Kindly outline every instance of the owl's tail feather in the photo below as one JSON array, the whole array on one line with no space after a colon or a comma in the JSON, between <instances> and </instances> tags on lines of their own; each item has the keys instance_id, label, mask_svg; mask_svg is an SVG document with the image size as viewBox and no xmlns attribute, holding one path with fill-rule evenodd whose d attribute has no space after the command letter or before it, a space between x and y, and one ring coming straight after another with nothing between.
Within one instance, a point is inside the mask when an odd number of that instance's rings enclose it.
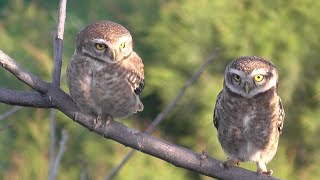
<instances>
[{"instance_id":1,"label":"owl's tail feather","mask_svg":"<svg viewBox=\"0 0 320 180\"><path fill-rule=\"evenodd\" d=\"M136 96L136 104L135 111L137 111L133 113L135 113L143 111L144 107L144 106L139 97L139 96L136 95L135 98Z\"/></svg>"},{"instance_id":2,"label":"owl's tail feather","mask_svg":"<svg viewBox=\"0 0 320 180\"><path fill-rule=\"evenodd\" d=\"M137 105L137 112L139 112L143 111L144 107L143 103L139 100L140 101Z\"/></svg>"}]
</instances>

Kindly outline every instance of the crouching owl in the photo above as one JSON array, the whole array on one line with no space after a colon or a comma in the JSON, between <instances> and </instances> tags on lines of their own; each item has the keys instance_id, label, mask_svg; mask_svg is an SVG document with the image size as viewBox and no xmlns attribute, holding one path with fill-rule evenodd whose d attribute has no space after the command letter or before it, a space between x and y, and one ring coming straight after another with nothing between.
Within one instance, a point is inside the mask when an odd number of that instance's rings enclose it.
<instances>
[{"instance_id":1,"label":"crouching owl","mask_svg":"<svg viewBox=\"0 0 320 180\"><path fill-rule=\"evenodd\" d=\"M110 21L98 21L83 28L77 36L74 55L72 57L67 69L67 82L71 96L81 111L87 113L98 116L105 115L109 115L115 118L121 118L143 110L144 107L139 97L144 88L144 65L137 53L133 51L133 45L132 38L128 30L121 25Z\"/></svg>"}]
</instances>

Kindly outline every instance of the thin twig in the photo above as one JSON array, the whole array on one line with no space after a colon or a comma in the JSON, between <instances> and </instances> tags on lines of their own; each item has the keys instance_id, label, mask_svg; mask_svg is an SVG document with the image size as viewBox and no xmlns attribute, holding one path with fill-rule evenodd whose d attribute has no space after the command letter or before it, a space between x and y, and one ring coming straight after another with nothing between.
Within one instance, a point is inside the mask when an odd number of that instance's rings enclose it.
<instances>
[{"instance_id":1,"label":"thin twig","mask_svg":"<svg viewBox=\"0 0 320 180\"><path fill-rule=\"evenodd\" d=\"M67 0L60 0L59 7L58 17L57 21L56 30L56 35L54 41L54 67L53 71L52 82L53 86L58 87L60 86L61 69L62 63L62 57L63 41L64 27L66 16L66 6Z\"/></svg>"},{"instance_id":2,"label":"thin twig","mask_svg":"<svg viewBox=\"0 0 320 180\"><path fill-rule=\"evenodd\" d=\"M162 112L158 114L154 120L148 127L145 131L146 134L150 134L155 130L156 126L160 124L163 121L164 117L172 111L176 105L178 103L185 93L187 89L194 81L198 79L203 72L208 66L215 58L217 54L218 48L216 48L212 54L208 57L202 65L193 75L184 85L179 92L175 98L171 102ZM105 179L106 180L111 180L125 164L134 154L135 150L131 150L122 160L109 174Z\"/></svg>"},{"instance_id":3,"label":"thin twig","mask_svg":"<svg viewBox=\"0 0 320 180\"><path fill-rule=\"evenodd\" d=\"M56 34L54 40L54 65L52 77L52 83L53 87L57 88L60 87L61 68L62 64L62 59L63 41L64 27L66 16L66 6L67 0L60 0L56 28ZM55 132L56 126L55 109L51 109L50 120L50 139L49 160L49 174L48 178L49 180L53 180L57 177L56 176L58 165L62 156L59 150L59 153L56 160L55 159L55 146L56 136ZM62 145L63 139L64 141L64 136L63 137L60 143L60 150L64 151ZM66 132L63 135L67 137Z\"/></svg>"},{"instance_id":4,"label":"thin twig","mask_svg":"<svg viewBox=\"0 0 320 180\"><path fill-rule=\"evenodd\" d=\"M81 160L82 168L80 176L80 180L89 180L92 178L89 177L88 168L87 162L83 159Z\"/></svg>"},{"instance_id":5,"label":"thin twig","mask_svg":"<svg viewBox=\"0 0 320 180\"><path fill-rule=\"evenodd\" d=\"M116 167L112 169L112 170L105 178L105 180L110 180L116 176L116 175L120 170L128 161L135 153L137 151L133 149L131 150L130 151L130 152L126 154L126 155Z\"/></svg>"},{"instance_id":6,"label":"thin twig","mask_svg":"<svg viewBox=\"0 0 320 180\"><path fill-rule=\"evenodd\" d=\"M55 159L53 167L52 172L48 178L48 180L55 180L56 178L56 177L58 170L59 165L66 148L66 143L68 139L68 134L66 130L64 128L62 131L62 137L59 143L59 149L56 159Z\"/></svg>"},{"instance_id":7,"label":"thin twig","mask_svg":"<svg viewBox=\"0 0 320 180\"><path fill-rule=\"evenodd\" d=\"M19 106L15 106L3 114L1 115L0 116L0 121L4 119L5 119L10 116L14 113L23 108L24 107Z\"/></svg>"},{"instance_id":8,"label":"thin twig","mask_svg":"<svg viewBox=\"0 0 320 180\"><path fill-rule=\"evenodd\" d=\"M50 112L50 141L49 158L49 168L48 179L50 180L51 177L53 177L55 160L55 147L56 137L55 133L56 121L56 111L55 109L51 109Z\"/></svg>"},{"instance_id":9,"label":"thin twig","mask_svg":"<svg viewBox=\"0 0 320 180\"><path fill-rule=\"evenodd\" d=\"M157 115L155 119L149 126L145 131L145 133L149 134L154 131L155 127L160 123L169 112L173 109L183 96L188 87L196 80L199 78L199 77L208 66L215 58L219 49L220 48L216 48L212 54L208 57L202 65L185 84L175 98L162 112Z\"/></svg>"},{"instance_id":10,"label":"thin twig","mask_svg":"<svg viewBox=\"0 0 320 180\"><path fill-rule=\"evenodd\" d=\"M15 105L28 107L47 108L55 108L55 107L47 96L44 95L39 93L40 92L32 92L15 90L3 88L0 88L0 102L5 103L11 105Z\"/></svg>"}]
</instances>

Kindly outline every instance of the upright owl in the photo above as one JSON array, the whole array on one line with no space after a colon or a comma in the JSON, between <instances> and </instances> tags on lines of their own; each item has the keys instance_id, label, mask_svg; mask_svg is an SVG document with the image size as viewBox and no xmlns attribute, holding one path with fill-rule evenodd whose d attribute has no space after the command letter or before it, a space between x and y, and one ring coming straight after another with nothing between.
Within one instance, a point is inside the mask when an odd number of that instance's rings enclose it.
<instances>
[{"instance_id":1,"label":"upright owl","mask_svg":"<svg viewBox=\"0 0 320 180\"><path fill-rule=\"evenodd\" d=\"M235 60L230 63L225 70L223 90L218 95L214 112L214 125L218 132L218 138L224 151L228 155L228 160L222 163L222 167L227 169L231 166L240 164L239 162L251 161L256 163L257 167L257 173L272 176L272 170L268 171L266 166L276 154L279 138L282 130L285 116L283 106L280 98L277 93L278 79L278 72L275 66L269 61L257 56L246 56Z\"/></svg>"},{"instance_id":2,"label":"upright owl","mask_svg":"<svg viewBox=\"0 0 320 180\"><path fill-rule=\"evenodd\" d=\"M67 82L71 96L81 111L97 116L106 115L110 115L115 118L121 118L143 110L144 106L140 100L139 96L144 88L144 66L140 57L133 50L132 38L128 30L121 25L110 21L99 21L84 27L77 36L75 50L67 69Z\"/></svg>"}]
</instances>

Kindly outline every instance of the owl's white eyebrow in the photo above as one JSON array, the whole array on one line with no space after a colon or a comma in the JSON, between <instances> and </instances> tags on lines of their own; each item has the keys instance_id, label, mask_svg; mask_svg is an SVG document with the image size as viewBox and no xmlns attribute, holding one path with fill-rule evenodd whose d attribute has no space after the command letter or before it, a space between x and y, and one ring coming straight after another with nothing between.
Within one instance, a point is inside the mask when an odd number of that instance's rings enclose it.
<instances>
[{"instance_id":1,"label":"owl's white eyebrow","mask_svg":"<svg viewBox=\"0 0 320 180\"><path fill-rule=\"evenodd\" d=\"M107 44L109 43L104 39L93 39L92 41L96 43Z\"/></svg>"},{"instance_id":2,"label":"owl's white eyebrow","mask_svg":"<svg viewBox=\"0 0 320 180\"><path fill-rule=\"evenodd\" d=\"M258 74L266 75L267 70L265 69L255 69L249 74L254 75L260 75Z\"/></svg>"},{"instance_id":3,"label":"owl's white eyebrow","mask_svg":"<svg viewBox=\"0 0 320 180\"><path fill-rule=\"evenodd\" d=\"M122 36L124 37L120 37L118 41L119 42L127 42L131 40L133 38L126 36Z\"/></svg>"},{"instance_id":4,"label":"owl's white eyebrow","mask_svg":"<svg viewBox=\"0 0 320 180\"><path fill-rule=\"evenodd\" d=\"M236 69L230 69L229 72L233 74L237 74L238 75L243 76L246 74L242 71L240 71Z\"/></svg>"}]
</instances>

